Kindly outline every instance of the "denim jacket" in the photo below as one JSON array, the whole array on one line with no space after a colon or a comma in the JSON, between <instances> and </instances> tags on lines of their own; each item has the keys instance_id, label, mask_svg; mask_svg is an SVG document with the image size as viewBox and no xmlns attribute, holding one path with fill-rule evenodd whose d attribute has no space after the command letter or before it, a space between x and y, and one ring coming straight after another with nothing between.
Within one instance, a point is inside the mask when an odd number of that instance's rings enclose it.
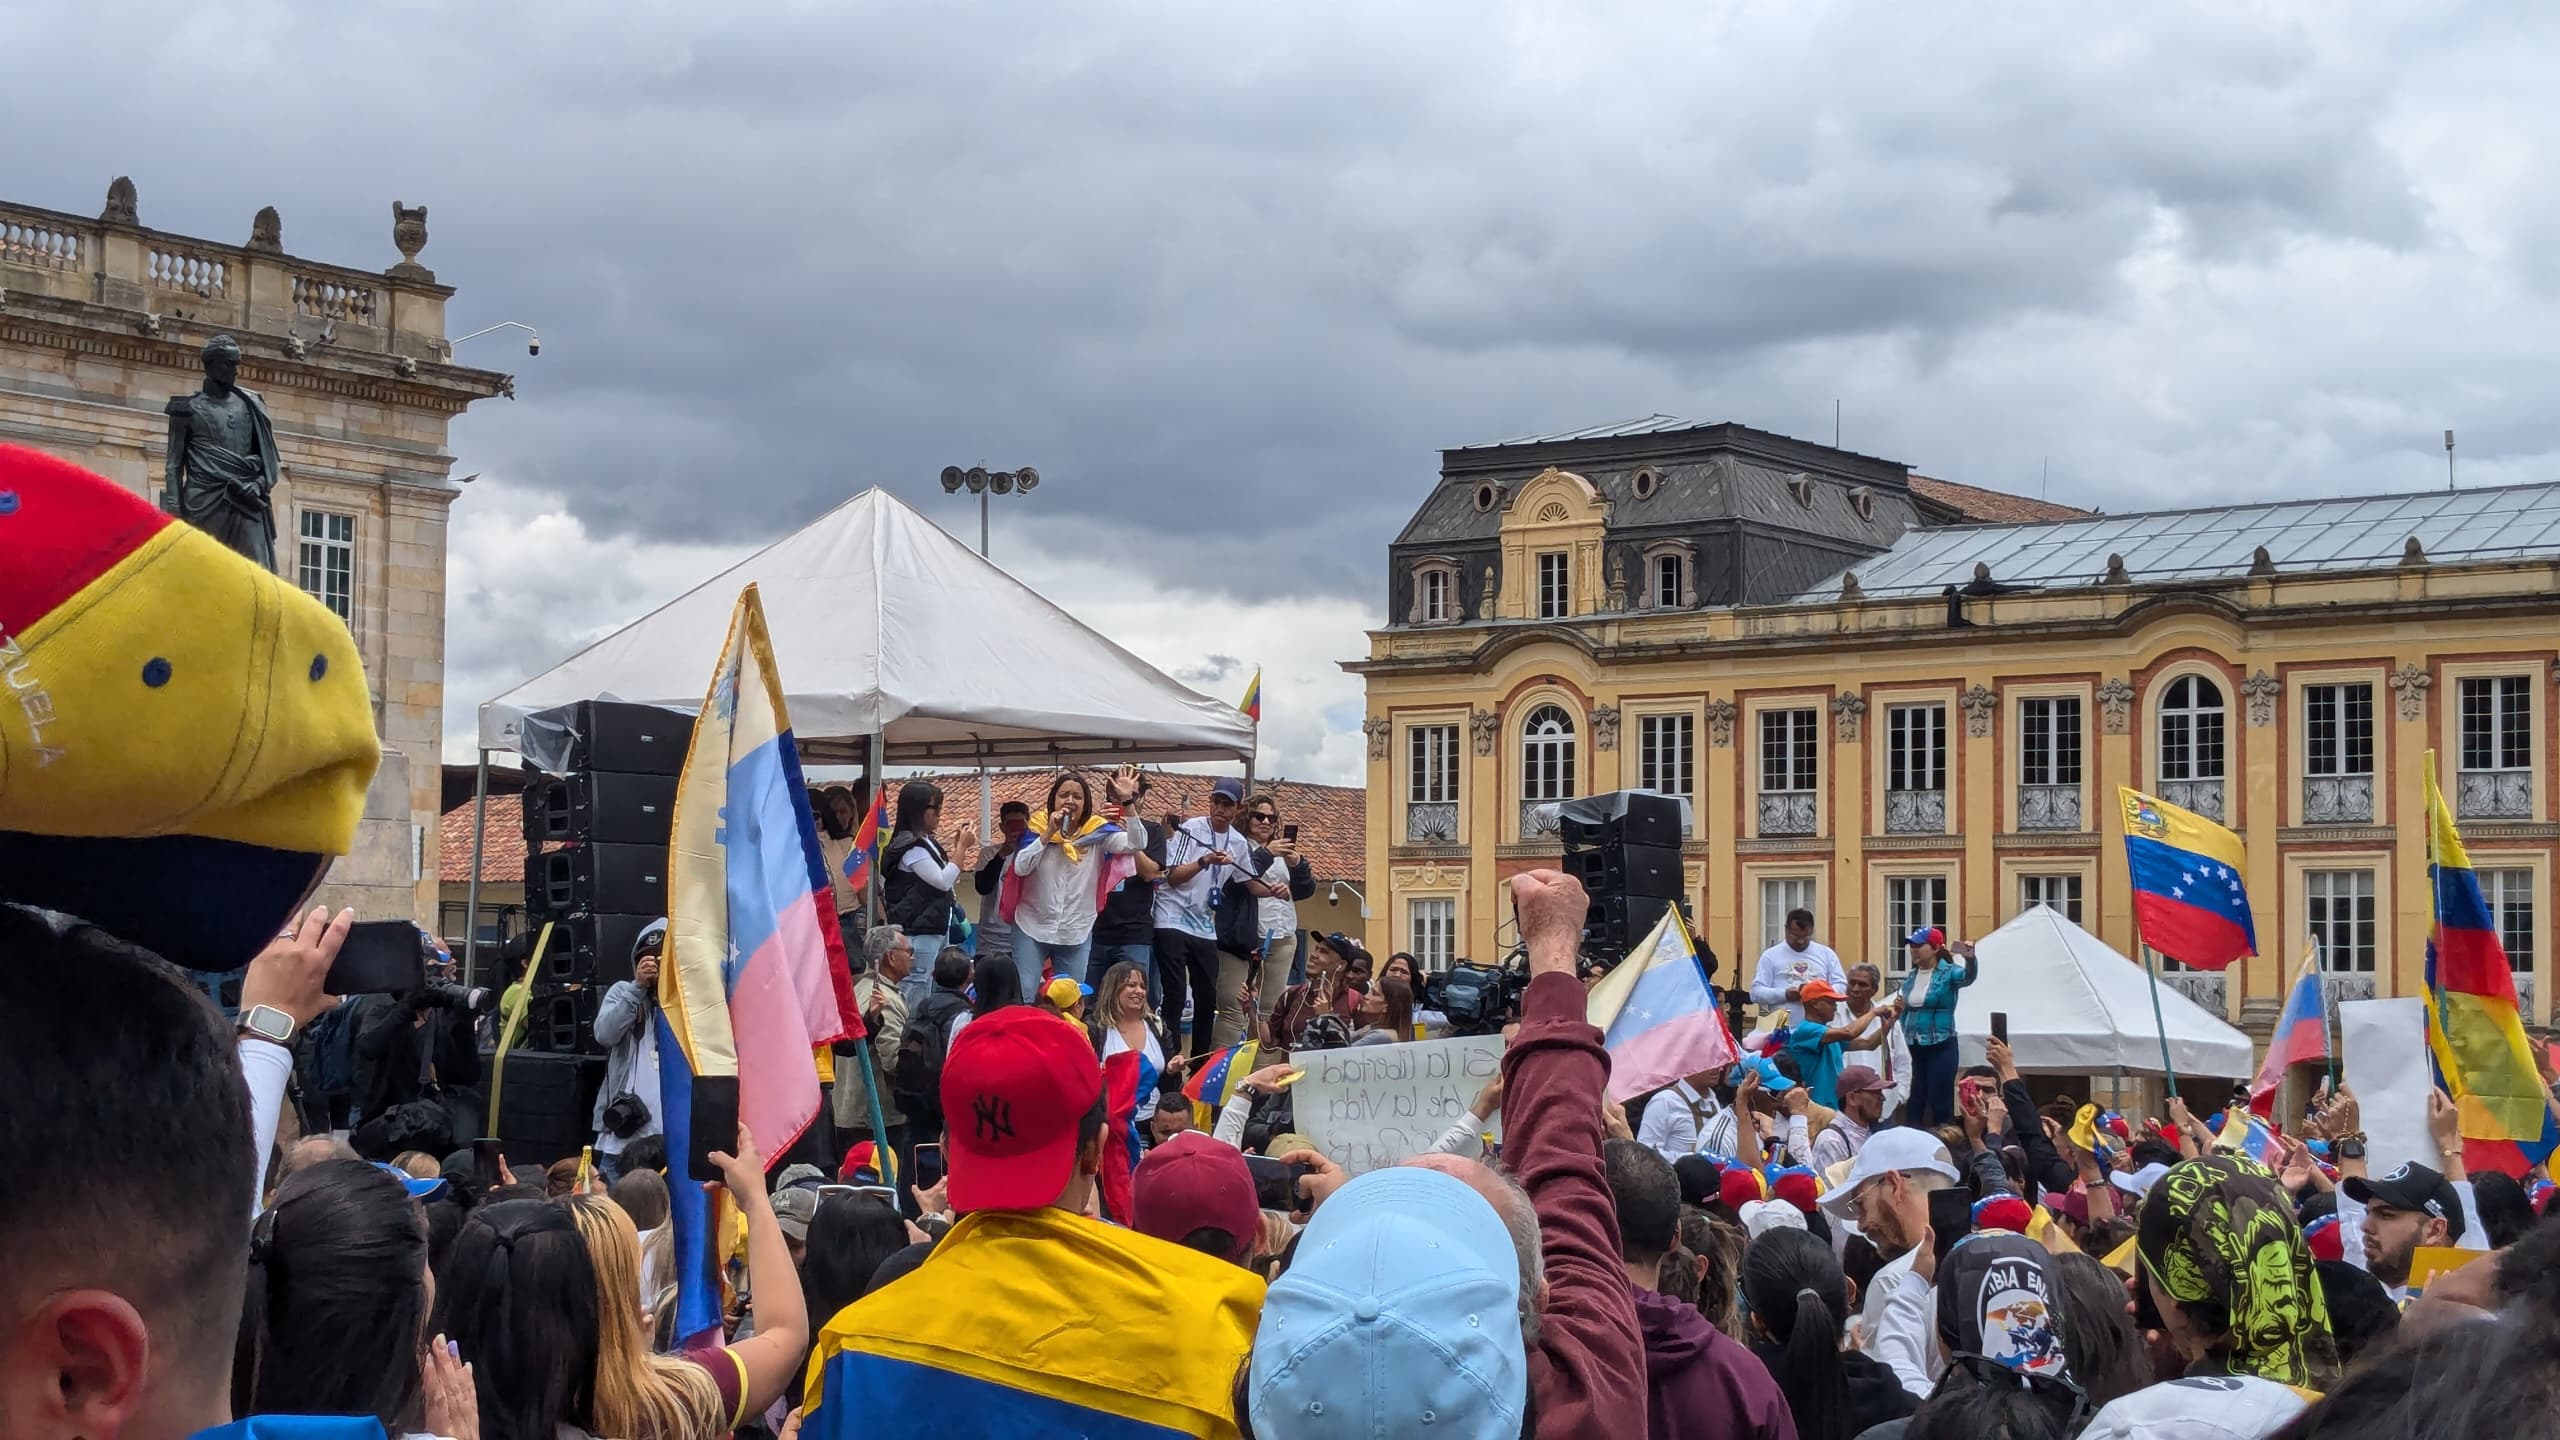
<instances>
[{"instance_id":1,"label":"denim jacket","mask_svg":"<svg viewBox=\"0 0 2560 1440\"><path fill-rule=\"evenodd\" d=\"M1910 999L1921 972L1915 968L1904 980L1899 990L1905 1002L1901 1020L1907 1042L1914 1047L1938 1044L1954 1039L1957 992L1975 982L1979 967L1978 959L1966 961L1950 952L1941 957L1927 999L1914 1005Z\"/></svg>"}]
</instances>

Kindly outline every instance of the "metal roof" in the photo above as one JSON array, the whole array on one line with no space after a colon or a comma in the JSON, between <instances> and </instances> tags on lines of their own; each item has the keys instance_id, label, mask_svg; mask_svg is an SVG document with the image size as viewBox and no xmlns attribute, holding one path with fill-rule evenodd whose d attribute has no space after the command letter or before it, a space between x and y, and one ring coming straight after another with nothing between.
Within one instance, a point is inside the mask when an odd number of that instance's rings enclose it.
<instances>
[{"instance_id":1,"label":"metal roof","mask_svg":"<svg viewBox=\"0 0 2560 1440\"><path fill-rule=\"evenodd\" d=\"M2349 499L2309 500L2144 513L2060 522L1931 528L1908 531L1889 551L1850 567L1868 595L1932 593L1972 580L1976 563L1986 563L1995 582L2026 587L2098 584L2115 553L2134 583L2235 578L2247 574L2256 548L2264 546L2279 574L2342 572L2388 567L2400 561L2408 538L2417 537L2430 562L2489 561L2560 556L2560 481ZM1799 602L1837 597L1843 572L1836 572L1797 596Z\"/></svg>"},{"instance_id":2,"label":"metal roof","mask_svg":"<svg viewBox=\"0 0 2560 1440\"><path fill-rule=\"evenodd\" d=\"M1459 451L1561 443L1595 439L1622 438L1703 428L1709 423L1656 413L1642 418L1597 425L1570 431L1519 437L1456 447Z\"/></svg>"}]
</instances>

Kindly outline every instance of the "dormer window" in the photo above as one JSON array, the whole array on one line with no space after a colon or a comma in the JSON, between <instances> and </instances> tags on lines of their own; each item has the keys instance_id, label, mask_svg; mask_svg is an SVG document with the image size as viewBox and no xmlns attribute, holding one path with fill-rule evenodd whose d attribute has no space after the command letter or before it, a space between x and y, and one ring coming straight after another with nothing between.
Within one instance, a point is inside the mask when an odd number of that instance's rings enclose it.
<instances>
[{"instance_id":1,"label":"dormer window","mask_svg":"<svg viewBox=\"0 0 2560 1440\"><path fill-rule=\"evenodd\" d=\"M1863 520L1872 520L1874 512L1874 492L1872 486L1860 485L1850 490L1848 497L1855 513Z\"/></svg>"},{"instance_id":2,"label":"dormer window","mask_svg":"<svg viewBox=\"0 0 2560 1440\"><path fill-rule=\"evenodd\" d=\"M1697 603L1694 544L1684 540L1660 540L1646 546L1643 552L1644 590L1637 600L1641 609L1693 609Z\"/></svg>"},{"instance_id":3,"label":"dormer window","mask_svg":"<svg viewBox=\"0 0 2560 1440\"><path fill-rule=\"evenodd\" d=\"M1631 486L1635 498L1639 500L1649 499L1658 491L1661 479L1660 472L1652 466L1643 466L1632 473Z\"/></svg>"},{"instance_id":4,"label":"dormer window","mask_svg":"<svg viewBox=\"0 0 2560 1440\"><path fill-rule=\"evenodd\" d=\"M1414 624L1436 624L1453 622L1461 618L1457 570L1454 562L1444 558L1435 558L1417 562L1413 571L1413 600L1407 621Z\"/></svg>"},{"instance_id":5,"label":"dormer window","mask_svg":"<svg viewBox=\"0 0 2560 1440\"><path fill-rule=\"evenodd\" d=\"M1794 499L1801 505L1807 508L1812 507L1815 490L1815 477L1808 472L1795 472L1787 477L1786 483Z\"/></svg>"}]
</instances>

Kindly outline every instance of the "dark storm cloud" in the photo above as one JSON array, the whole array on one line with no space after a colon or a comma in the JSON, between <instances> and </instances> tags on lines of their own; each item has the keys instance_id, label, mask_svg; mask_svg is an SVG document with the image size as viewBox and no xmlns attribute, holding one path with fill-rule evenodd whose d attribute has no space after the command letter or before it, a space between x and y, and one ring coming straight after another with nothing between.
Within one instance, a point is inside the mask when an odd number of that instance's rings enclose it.
<instances>
[{"instance_id":1,"label":"dark storm cloud","mask_svg":"<svg viewBox=\"0 0 2560 1440\"><path fill-rule=\"evenodd\" d=\"M1120 557L1162 582L1260 594L1373 594L1381 548L1433 477L1437 447L1666 409L1826 438L1832 397L1846 397L1852 445L1981 484L2033 487L2039 456L2062 455L2056 496L2112 507L2384 483L2458 405L2497 416L2552 368L2521 332L2503 370L2462 373L2483 345L2411 338L2418 317L2466 333L2424 290L2458 283L2492 329L2506 316L2503 247L2442 212L2411 154L2478 153L2420 112L2533 80L2495 62L2549 45L2528 11L2485 5L2463 22L2419 6L2143 7L2139 15L1926 5L1198 6L1102 1L1075 5L490 5L399 11L365 7L42 7L6 21L35 56L0 104L13 134L10 198L88 211L116 172L138 179L146 223L229 239L275 202L294 252L358 265L388 262L388 200L432 205L427 263L460 288L452 329L522 318L544 331L539 360L501 334L462 357L520 372L519 401L484 404L455 429L464 468L562 494L593 533L725 545L770 539L866 484L886 484L966 535L969 516L933 482L942 464L1038 465L1052 483L998 507L998 543ZM2519 464L2537 464L2550 439L2518 427ZM2327 304L2306 251L2338 267Z\"/></svg>"}]
</instances>

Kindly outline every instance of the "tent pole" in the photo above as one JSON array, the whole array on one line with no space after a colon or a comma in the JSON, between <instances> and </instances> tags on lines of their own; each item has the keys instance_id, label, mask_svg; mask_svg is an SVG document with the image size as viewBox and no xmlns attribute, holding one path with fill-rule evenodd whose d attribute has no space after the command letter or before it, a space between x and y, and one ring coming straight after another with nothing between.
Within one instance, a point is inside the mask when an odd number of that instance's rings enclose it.
<instances>
[{"instance_id":1,"label":"tent pole","mask_svg":"<svg viewBox=\"0 0 2560 1440\"><path fill-rule=\"evenodd\" d=\"M885 754L885 737L882 730L875 728L868 740L865 759L871 782L874 807L881 806L887 794L884 760ZM875 863L867 866L866 891L866 928L879 925L881 918L881 864ZM886 812L895 817L893 808Z\"/></svg>"},{"instance_id":2,"label":"tent pole","mask_svg":"<svg viewBox=\"0 0 2560 1440\"><path fill-rule=\"evenodd\" d=\"M479 748L475 788L472 860L466 899L466 933L463 983L467 989L475 984L476 976L478 931L477 926L482 865L485 843L485 824L489 774L489 749Z\"/></svg>"},{"instance_id":3,"label":"tent pole","mask_svg":"<svg viewBox=\"0 0 2560 1440\"><path fill-rule=\"evenodd\" d=\"M2121 1095L2124 1073L2123 1067L2120 1063L2114 1069L2111 1091L2111 1099L2110 1108L2120 1113L2122 1108Z\"/></svg>"},{"instance_id":4,"label":"tent pole","mask_svg":"<svg viewBox=\"0 0 2560 1440\"><path fill-rule=\"evenodd\" d=\"M978 766L979 796L980 801L979 832L983 843L994 836L995 830L992 801L991 779L987 764L984 743L979 744Z\"/></svg>"}]
</instances>

